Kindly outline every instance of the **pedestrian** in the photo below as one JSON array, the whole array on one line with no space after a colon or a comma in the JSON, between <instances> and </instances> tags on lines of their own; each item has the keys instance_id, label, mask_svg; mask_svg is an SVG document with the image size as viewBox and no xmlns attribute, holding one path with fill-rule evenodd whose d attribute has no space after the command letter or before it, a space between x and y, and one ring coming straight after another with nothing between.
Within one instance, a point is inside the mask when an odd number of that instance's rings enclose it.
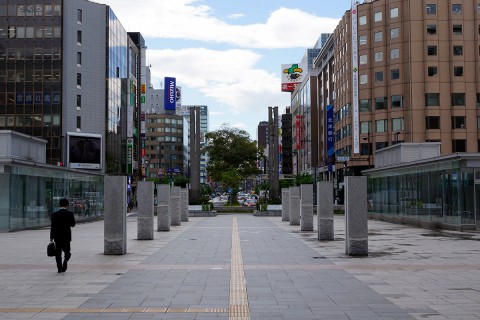
<instances>
[{"instance_id":1,"label":"pedestrian","mask_svg":"<svg viewBox=\"0 0 480 320\"><path fill-rule=\"evenodd\" d=\"M50 240L55 241L55 256L58 272L59 273L64 273L67 269L67 263L71 256L71 250L70 243L72 238L71 235L71 227L75 227L75 220L73 212L67 210L69 203L68 199L63 198L59 200L60 209L52 214L51 221ZM64 253L64 260L62 265L62 250Z\"/></svg>"}]
</instances>

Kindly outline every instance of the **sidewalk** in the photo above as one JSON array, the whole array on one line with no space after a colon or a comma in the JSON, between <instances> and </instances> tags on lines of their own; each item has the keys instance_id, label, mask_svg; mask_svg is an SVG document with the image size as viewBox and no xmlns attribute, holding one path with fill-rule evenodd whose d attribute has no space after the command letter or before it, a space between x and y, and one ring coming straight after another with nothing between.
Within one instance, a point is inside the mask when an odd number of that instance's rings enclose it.
<instances>
[{"instance_id":1,"label":"sidewalk","mask_svg":"<svg viewBox=\"0 0 480 320\"><path fill-rule=\"evenodd\" d=\"M349 257L344 255L344 216L335 216L335 241L318 241L316 232L299 232L300 228L281 221L281 217L257 217L241 214L203 218L194 218L169 232L155 232L155 240L137 241L136 215L128 216L127 254L122 256L103 256L103 221L79 224L73 229L72 256L66 274L57 274L54 258L46 257L46 246L49 240L49 229L31 230L0 234L0 319L70 319L272 319L385 320L430 319L480 320L480 232L435 231L369 220L369 257Z\"/></svg>"}]
</instances>

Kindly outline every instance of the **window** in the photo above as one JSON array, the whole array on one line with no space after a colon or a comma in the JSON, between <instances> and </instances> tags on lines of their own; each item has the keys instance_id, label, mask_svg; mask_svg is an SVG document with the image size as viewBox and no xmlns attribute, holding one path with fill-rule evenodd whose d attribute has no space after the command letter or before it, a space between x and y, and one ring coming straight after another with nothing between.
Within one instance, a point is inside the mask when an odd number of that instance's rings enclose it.
<instances>
[{"instance_id":1,"label":"window","mask_svg":"<svg viewBox=\"0 0 480 320\"><path fill-rule=\"evenodd\" d=\"M383 82L383 72L381 71L377 71L379 72L375 72L375 82Z\"/></svg>"},{"instance_id":2,"label":"window","mask_svg":"<svg viewBox=\"0 0 480 320\"><path fill-rule=\"evenodd\" d=\"M77 44L80 45L82 44L82 31L78 30L77 33Z\"/></svg>"},{"instance_id":3,"label":"window","mask_svg":"<svg viewBox=\"0 0 480 320\"><path fill-rule=\"evenodd\" d=\"M426 13L429 14L436 14L436 4L426 4Z\"/></svg>"},{"instance_id":4,"label":"window","mask_svg":"<svg viewBox=\"0 0 480 320\"><path fill-rule=\"evenodd\" d=\"M383 40L382 39L383 35L381 31L380 32L376 32L374 35L374 38L375 42L379 42Z\"/></svg>"},{"instance_id":5,"label":"window","mask_svg":"<svg viewBox=\"0 0 480 320\"><path fill-rule=\"evenodd\" d=\"M457 77L462 77L463 75L463 66L454 66L454 76Z\"/></svg>"},{"instance_id":6,"label":"window","mask_svg":"<svg viewBox=\"0 0 480 320\"><path fill-rule=\"evenodd\" d=\"M365 75L360 75L360 84L367 84L368 82L368 75L363 74Z\"/></svg>"},{"instance_id":7,"label":"window","mask_svg":"<svg viewBox=\"0 0 480 320\"><path fill-rule=\"evenodd\" d=\"M426 129L440 129L440 117L438 116L427 116L426 119Z\"/></svg>"},{"instance_id":8,"label":"window","mask_svg":"<svg viewBox=\"0 0 480 320\"><path fill-rule=\"evenodd\" d=\"M465 106L465 93L452 93L451 97L452 101L452 106Z\"/></svg>"},{"instance_id":9,"label":"window","mask_svg":"<svg viewBox=\"0 0 480 320\"><path fill-rule=\"evenodd\" d=\"M382 21L382 12L375 12L374 15L374 22L378 22Z\"/></svg>"},{"instance_id":10,"label":"window","mask_svg":"<svg viewBox=\"0 0 480 320\"><path fill-rule=\"evenodd\" d=\"M436 25L427 25L426 31L427 29L427 35L436 35L437 31Z\"/></svg>"},{"instance_id":11,"label":"window","mask_svg":"<svg viewBox=\"0 0 480 320\"><path fill-rule=\"evenodd\" d=\"M381 52L375 52L375 62L379 62L383 61L383 51L379 51Z\"/></svg>"},{"instance_id":12,"label":"window","mask_svg":"<svg viewBox=\"0 0 480 320\"><path fill-rule=\"evenodd\" d=\"M480 93L477 93L476 96L476 102L477 106L480 106Z\"/></svg>"},{"instance_id":13,"label":"window","mask_svg":"<svg viewBox=\"0 0 480 320\"><path fill-rule=\"evenodd\" d=\"M80 23L82 22L82 17L83 19L82 14L82 10L78 9L77 12L77 22Z\"/></svg>"},{"instance_id":14,"label":"window","mask_svg":"<svg viewBox=\"0 0 480 320\"><path fill-rule=\"evenodd\" d=\"M81 66L82 62L82 54L81 52L77 52L77 66Z\"/></svg>"},{"instance_id":15,"label":"window","mask_svg":"<svg viewBox=\"0 0 480 320\"><path fill-rule=\"evenodd\" d=\"M398 59L399 57L399 50L398 48L396 49L392 49L391 52L391 57L389 57L393 60L394 59Z\"/></svg>"},{"instance_id":16,"label":"window","mask_svg":"<svg viewBox=\"0 0 480 320\"><path fill-rule=\"evenodd\" d=\"M392 95L391 98L391 102L392 108L404 107L403 106L403 99L402 95Z\"/></svg>"},{"instance_id":17,"label":"window","mask_svg":"<svg viewBox=\"0 0 480 320\"><path fill-rule=\"evenodd\" d=\"M82 78L80 73L77 73L77 87L81 87Z\"/></svg>"},{"instance_id":18,"label":"window","mask_svg":"<svg viewBox=\"0 0 480 320\"><path fill-rule=\"evenodd\" d=\"M430 56L436 56L437 54L437 46L427 46L427 55Z\"/></svg>"},{"instance_id":19,"label":"window","mask_svg":"<svg viewBox=\"0 0 480 320\"><path fill-rule=\"evenodd\" d=\"M466 140L452 140L452 151L453 153L460 152L466 152Z\"/></svg>"},{"instance_id":20,"label":"window","mask_svg":"<svg viewBox=\"0 0 480 320\"><path fill-rule=\"evenodd\" d=\"M398 13L399 14L398 8L394 8L390 9L390 18L394 18L398 17Z\"/></svg>"},{"instance_id":21,"label":"window","mask_svg":"<svg viewBox=\"0 0 480 320\"><path fill-rule=\"evenodd\" d=\"M462 35L462 25L453 25L453 31L452 29L453 35Z\"/></svg>"},{"instance_id":22,"label":"window","mask_svg":"<svg viewBox=\"0 0 480 320\"><path fill-rule=\"evenodd\" d=\"M460 4L452 4L452 13L455 14L462 14L462 5Z\"/></svg>"},{"instance_id":23,"label":"window","mask_svg":"<svg viewBox=\"0 0 480 320\"><path fill-rule=\"evenodd\" d=\"M458 56L462 56L463 54L463 46L453 46L453 55Z\"/></svg>"},{"instance_id":24,"label":"window","mask_svg":"<svg viewBox=\"0 0 480 320\"><path fill-rule=\"evenodd\" d=\"M393 39L398 37L399 35L399 28L394 28L392 29L391 30L391 38Z\"/></svg>"},{"instance_id":25,"label":"window","mask_svg":"<svg viewBox=\"0 0 480 320\"><path fill-rule=\"evenodd\" d=\"M388 105L388 102L386 97L376 97L375 100L375 110L382 110L387 109Z\"/></svg>"},{"instance_id":26,"label":"window","mask_svg":"<svg viewBox=\"0 0 480 320\"><path fill-rule=\"evenodd\" d=\"M480 117L477 117L477 129L480 129Z\"/></svg>"},{"instance_id":27,"label":"window","mask_svg":"<svg viewBox=\"0 0 480 320\"><path fill-rule=\"evenodd\" d=\"M367 22L365 14L364 16L360 16L359 19L359 25L366 25Z\"/></svg>"},{"instance_id":28,"label":"window","mask_svg":"<svg viewBox=\"0 0 480 320\"><path fill-rule=\"evenodd\" d=\"M465 127L465 116L453 116L452 119L452 129L464 129Z\"/></svg>"},{"instance_id":29,"label":"window","mask_svg":"<svg viewBox=\"0 0 480 320\"><path fill-rule=\"evenodd\" d=\"M359 58L359 64L362 65L367 64L367 55L360 55Z\"/></svg>"},{"instance_id":30,"label":"window","mask_svg":"<svg viewBox=\"0 0 480 320\"><path fill-rule=\"evenodd\" d=\"M81 117L79 116L77 116L76 120L77 130L81 130Z\"/></svg>"},{"instance_id":31,"label":"window","mask_svg":"<svg viewBox=\"0 0 480 320\"><path fill-rule=\"evenodd\" d=\"M391 80L395 80L400 78L400 74L399 69L392 69L391 72Z\"/></svg>"},{"instance_id":32,"label":"window","mask_svg":"<svg viewBox=\"0 0 480 320\"><path fill-rule=\"evenodd\" d=\"M367 36L365 35L360 35L359 40L360 45L366 45L367 43Z\"/></svg>"},{"instance_id":33,"label":"window","mask_svg":"<svg viewBox=\"0 0 480 320\"><path fill-rule=\"evenodd\" d=\"M360 100L359 103L360 112L364 112L371 111L371 99L362 99L364 100Z\"/></svg>"},{"instance_id":34,"label":"window","mask_svg":"<svg viewBox=\"0 0 480 320\"><path fill-rule=\"evenodd\" d=\"M430 77L435 76L437 76L438 72L437 74L437 67L435 66L429 66L427 72L428 72L428 76Z\"/></svg>"},{"instance_id":35,"label":"window","mask_svg":"<svg viewBox=\"0 0 480 320\"><path fill-rule=\"evenodd\" d=\"M425 93L425 106L438 106L440 105L439 100L439 93Z\"/></svg>"},{"instance_id":36,"label":"window","mask_svg":"<svg viewBox=\"0 0 480 320\"><path fill-rule=\"evenodd\" d=\"M364 121L366 122L361 122L360 125L360 133L365 134L367 134L371 132L370 130L371 126L371 122L369 121Z\"/></svg>"},{"instance_id":37,"label":"window","mask_svg":"<svg viewBox=\"0 0 480 320\"><path fill-rule=\"evenodd\" d=\"M395 131L403 131L404 129L404 119L402 118L393 118L392 121L392 130Z\"/></svg>"},{"instance_id":38,"label":"window","mask_svg":"<svg viewBox=\"0 0 480 320\"><path fill-rule=\"evenodd\" d=\"M81 95L77 95L76 102L77 100L77 109L81 109L82 104L81 101Z\"/></svg>"},{"instance_id":39,"label":"window","mask_svg":"<svg viewBox=\"0 0 480 320\"><path fill-rule=\"evenodd\" d=\"M386 132L388 131L388 120L384 119L385 120L377 120L376 123L376 131L377 133Z\"/></svg>"}]
</instances>

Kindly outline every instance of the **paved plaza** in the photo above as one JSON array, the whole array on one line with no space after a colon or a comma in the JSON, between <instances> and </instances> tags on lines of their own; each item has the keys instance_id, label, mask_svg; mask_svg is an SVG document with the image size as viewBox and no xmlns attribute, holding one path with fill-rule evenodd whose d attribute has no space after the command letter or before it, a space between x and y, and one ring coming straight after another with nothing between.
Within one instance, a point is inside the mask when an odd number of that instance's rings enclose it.
<instances>
[{"instance_id":1,"label":"paved plaza","mask_svg":"<svg viewBox=\"0 0 480 320\"><path fill-rule=\"evenodd\" d=\"M46 256L46 247L49 240L49 228L0 234L0 320L11 319L116 319L260 319L401 320L413 319L424 320L480 320L480 232L468 232L435 231L369 220L369 257L350 257L345 255L344 216L335 216L335 241L317 241L317 232L301 232L299 227L281 221L281 217L257 217L247 214L220 215L215 217L194 217L167 232L155 232L155 240L137 240L137 222L134 214L128 217L127 255L104 256L103 221L78 224L73 230L72 255L66 274L58 274L54 259Z\"/></svg>"}]
</instances>

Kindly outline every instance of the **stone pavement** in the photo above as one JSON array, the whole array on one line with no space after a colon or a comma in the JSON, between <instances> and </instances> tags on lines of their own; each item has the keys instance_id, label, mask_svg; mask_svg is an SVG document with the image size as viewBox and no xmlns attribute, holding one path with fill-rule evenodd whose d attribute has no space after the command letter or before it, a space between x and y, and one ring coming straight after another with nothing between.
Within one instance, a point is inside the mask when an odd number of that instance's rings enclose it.
<instances>
[{"instance_id":1,"label":"stone pavement","mask_svg":"<svg viewBox=\"0 0 480 320\"><path fill-rule=\"evenodd\" d=\"M369 257L349 257L344 254L344 216L335 216L335 241L317 241L317 232L301 232L299 226L291 226L279 217L255 217L244 213L204 218L194 217L168 232L155 232L155 240L136 240L136 219L133 215L128 218L128 235L127 254L120 256L103 256L103 221L79 224L73 230L72 257L66 274L57 274L54 258L46 257L49 229L31 230L0 234L0 319L70 319L261 319L400 320L415 319L442 320L447 319L480 320L480 232L466 232L434 231L369 220Z\"/></svg>"}]
</instances>

